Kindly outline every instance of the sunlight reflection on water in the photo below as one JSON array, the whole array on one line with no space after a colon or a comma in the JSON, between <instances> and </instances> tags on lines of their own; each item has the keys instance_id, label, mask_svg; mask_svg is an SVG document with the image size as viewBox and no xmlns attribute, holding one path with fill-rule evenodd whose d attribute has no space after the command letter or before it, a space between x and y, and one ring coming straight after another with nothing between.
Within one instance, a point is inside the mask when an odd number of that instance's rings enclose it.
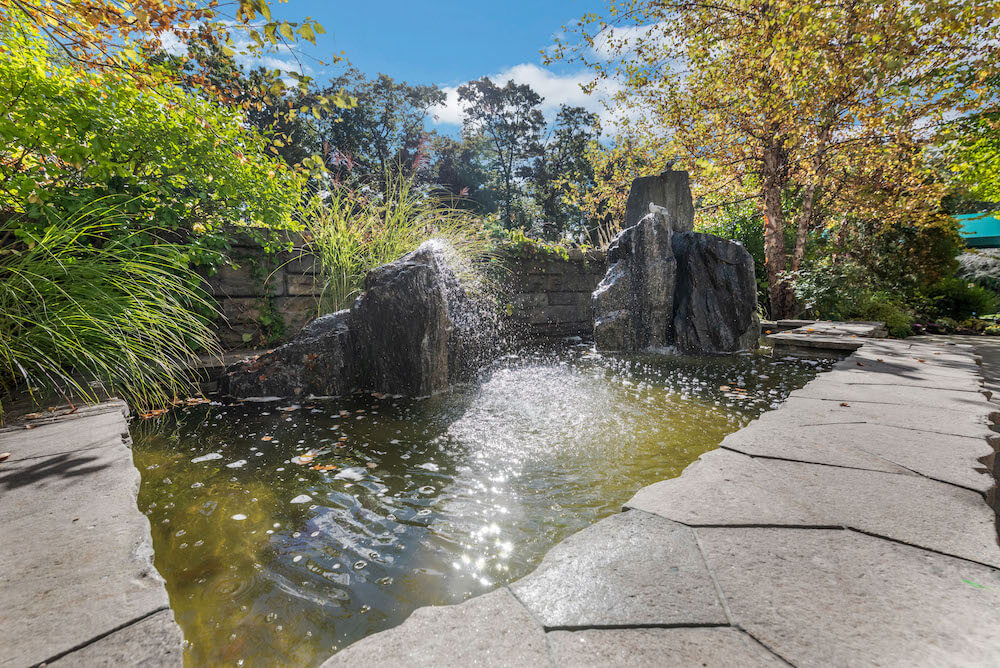
<instances>
[{"instance_id":1,"label":"sunlight reflection on water","mask_svg":"<svg viewBox=\"0 0 1000 668\"><path fill-rule=\"evenodd\" d=\"M176 411L159 420L134 423L136 463L143 475L140 504L152 523L157 568L166 577L174 611L188 639L187 664L311 665L358 638L396 624L421 605L457 602L526 574L555 542L615 511L642 485L677 475L688 463L811 378L820 366L815 362L749 355L703 359L600 356L581 346L570 351L509 356L479 382L422 401L358 396L337 400L196 406Z\"/></svg>"}]
</instances>

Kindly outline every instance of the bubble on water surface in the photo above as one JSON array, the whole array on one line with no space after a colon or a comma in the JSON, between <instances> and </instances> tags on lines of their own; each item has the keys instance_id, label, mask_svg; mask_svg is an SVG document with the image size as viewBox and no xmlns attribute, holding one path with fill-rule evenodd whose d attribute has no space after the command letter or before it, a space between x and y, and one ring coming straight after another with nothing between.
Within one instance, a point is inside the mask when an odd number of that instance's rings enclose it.
<instances>
[{"instance_id":1,"label":"bubble on water surface","mask_svg":"<svg viewBox=\"0 0 1000 668\"><path fill-rule=\"evenodd\" d=\"M304 494L297 496L290 501L290 503L295 504L299 504L306 503L312 500L312 497L308 495Z\"/></svg>"},{"instance_id":2,"label":"bubble on water surface","mask_svg":"<svg viewBox=\"0 0 1000 668\"><path fill-rule=\"evenodd\" d=\"M231 516L231 519L239 521L246 520L247 518L248 517L244 514L240 513L239 514L235 514Z\"/></svg>"},{"instance_id":3,"label":"bubble on water surface","mask_svg":"<svg viewBox=\"0 0 1000 668\"><path fill-rule=\"evenodd\" d=\"M201 456L197 457L191 460L192 463L200 463L202 462L220 459L223 457L221 453L215 452Z\"/></svg>"}]
</instances>

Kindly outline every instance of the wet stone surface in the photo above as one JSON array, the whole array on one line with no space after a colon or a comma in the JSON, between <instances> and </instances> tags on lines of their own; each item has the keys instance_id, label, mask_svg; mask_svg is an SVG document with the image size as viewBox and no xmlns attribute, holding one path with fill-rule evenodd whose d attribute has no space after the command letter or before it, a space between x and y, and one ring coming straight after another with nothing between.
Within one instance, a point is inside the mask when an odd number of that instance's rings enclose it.
<instances>
[{"instance_id":1,"label":"wet stone surface","mask_svg":"<svg viewBox=\"0 0 1000 668\"><path fill-rule=\"evenodd\" d=\"M691 529L640 510L611 516L563 541L549 552L537 570L510 586L513 592L546 628L581 628L685 624L694 625L725 625L727 618Z\"/></svg>"},{"instance_id":2,"label":"wet stone surface","mask_svg":"<svg viewBox=\"0 0 1000 668\"><path fill-rule=\"evenodd\" d=\"M195 405L154 420L132 422L135 456L143 481L138 503L151 519L157 566L166 578L173 610L190 644L186 657L194 665L246 662L293 665L316 663L358 639L396 625L421 606L458 603L529 574L557 542L613 513L643 485L679 475L686 465L815 375L820 364L750 355L716 358L602 356L583 346L559 354L529 353L502 361L479 381L424 400L365 395L343 399ZM620 547L621 562L647 563L652 544ZM706 619L720 619L710 585L691 600L706 600ZM613 572L594 561L595 577Z\"/></svg>"}]
</instances>

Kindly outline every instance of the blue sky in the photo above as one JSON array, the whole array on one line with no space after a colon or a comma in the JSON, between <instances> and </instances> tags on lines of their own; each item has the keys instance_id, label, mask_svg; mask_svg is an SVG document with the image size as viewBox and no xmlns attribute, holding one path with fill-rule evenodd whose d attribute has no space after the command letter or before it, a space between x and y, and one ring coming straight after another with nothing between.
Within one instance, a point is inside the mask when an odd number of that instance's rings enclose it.
<instances>
[{"instance_id":1,"label":"blue sky","mask_svg":"<svg viewBox=\"0 0 1000 668\"><path fill-rule=\"evenodd\" d=\"M511 0L486 2L482 0L432 0L428 2L389 0L326 2L319 0L291 0L285 4L271 3L274 15L291 21L309 16L319 21L328 32L318 37L316 48L308 44L305 52L323 57L343 51L354 66L371 75L381 72L410 83L433 83L447 88L452 104L438 111L438 123L443 131L460 123L460 111L455 104L454 88L466 81L488 75L505 81L508 77L533 86L546 100L543 106L548 115L561 103L578 104L597 110L598 102L581 94L577 84L592 77L579 66L562 64L546 69L539 52L553 43L553 35L586 12L601 11L604 3L599 0ZM324 79L325 69L313 63L315 77Z\"/></svg>"}]
</instances>

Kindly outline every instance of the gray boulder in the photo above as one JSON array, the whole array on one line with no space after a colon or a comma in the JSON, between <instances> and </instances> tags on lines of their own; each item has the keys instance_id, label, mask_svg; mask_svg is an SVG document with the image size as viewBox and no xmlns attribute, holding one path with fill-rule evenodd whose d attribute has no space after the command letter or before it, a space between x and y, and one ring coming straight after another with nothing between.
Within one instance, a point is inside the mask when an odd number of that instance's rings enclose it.
<instances>
[{"instance_id":1,"label":"gray boulder","mask_svg":"<svg viewBox=\"0 0 1000 668\"><path fill-rule=\"evenodd\" d=\"M668 346L672 340L673 310L677 263L672 250L673 231L665 218L658 213L649 213L636 225L623 230L612 242L607 253L608 271L592 296L595 315L595 338L598 348L612 350L638 350Z\"/></svg>"},{"instance_id":2,"label":"gray boulder","mask_svg":"<svg viewBox=\"0 0 1000 668\"><path fill-rule=\"evenodd\" d=\"M693 207L686 172L669 172L656 177L646 177L633 182L626 219L635 215L640 202L644 202L648 213L614 239L607 253L608 271L592 297L595 320L595 342L599 349L625 351L659 349L674 346L686 353L729 353L755 348L759 338L759 322L756 315L756 284L752 257L740 244L711 235L693 232Z\"/></svg>"},{"instance_id":3,"label":"gray boulder","mask_svg":"<svg viewBox=\"0 0 1000 668\"><path fill-rule=\"evenodd\" d=\"M469 299L449 265L441 246L429 241L415 251L394 262L375 269L366 276L364 293L351 308L350 325L353 336L358 385L360 389L417 396L426 396L445 389L455 382L465 379L475 370L480 339L484 334L485 321L474 303Z\"/></svg>"},{"instance_id":4,"label":"gray boulder","mask_svg":"<svg viewBox=\"0 0 1000 668\"><path fill-rule=\"evenodd\" d=\"M650 212L650 203L666 209L667 222L671 229L678 232L692 231L694 223L694 207L690 191L689 176L686 171L668 171L658 175L637 178L632 183L626 205L624 227L628 228L635 225Z\"/></svg>"},{"instance_id":5,"label":"gray boulder","mask_svg":"<svg viewBox=\"0 0 1000 668\"><path fill-rule=\"evenodd\" d=\"M757 293L753 258L743 246L735 242L705 233L686 232L673 236L673 251L678 260L676 293L674 299L673 327L676 347L685 353L729 353L756 348L760 337L760 323L756 313Z\"/></svg>"},{"instance_id":6,"label":"gray boulder","mask_svg":"<svg viewBox=\"0 0 1000 668\"><path fill-rule=\"evenodd\" d=\"M354 390L355 373L351 363L352 339L348 324L350 313L347 309L322 316L305 326L292 341L260 356L239 362L229 368L219 386L225 393L237 396L336 396L349 393Z\"/></svg>"},{"instance_id":7,"label":"gray boulder","mask_svg":"<svg viewBox=\"0 0 1000 668\"><path fill-rule=\"evenodd\" d=\"M365 278L365 291L349 309L323 316L306 326L292 341L266 354L232 365L223 379L222 390L237 396L260 396L341 395L356 391L370 391L417 396L431 395L475 373L491 333L480 309L466 294L447 261L445 247L429 241L410 254L370 272Z\"/></svg>"},{"instance_id":8,"label":"gray boulder","mask_svg":"<svg viewBox=\"0 0 1000 668\"><path fill-rule=\"evenodd\" d=\"M970 249L966 252L958 256L959 267L958 276L969 280L978 281L985 285L1000 287L1000 249L987 249Z\"/></svg>"}]
</instances>

